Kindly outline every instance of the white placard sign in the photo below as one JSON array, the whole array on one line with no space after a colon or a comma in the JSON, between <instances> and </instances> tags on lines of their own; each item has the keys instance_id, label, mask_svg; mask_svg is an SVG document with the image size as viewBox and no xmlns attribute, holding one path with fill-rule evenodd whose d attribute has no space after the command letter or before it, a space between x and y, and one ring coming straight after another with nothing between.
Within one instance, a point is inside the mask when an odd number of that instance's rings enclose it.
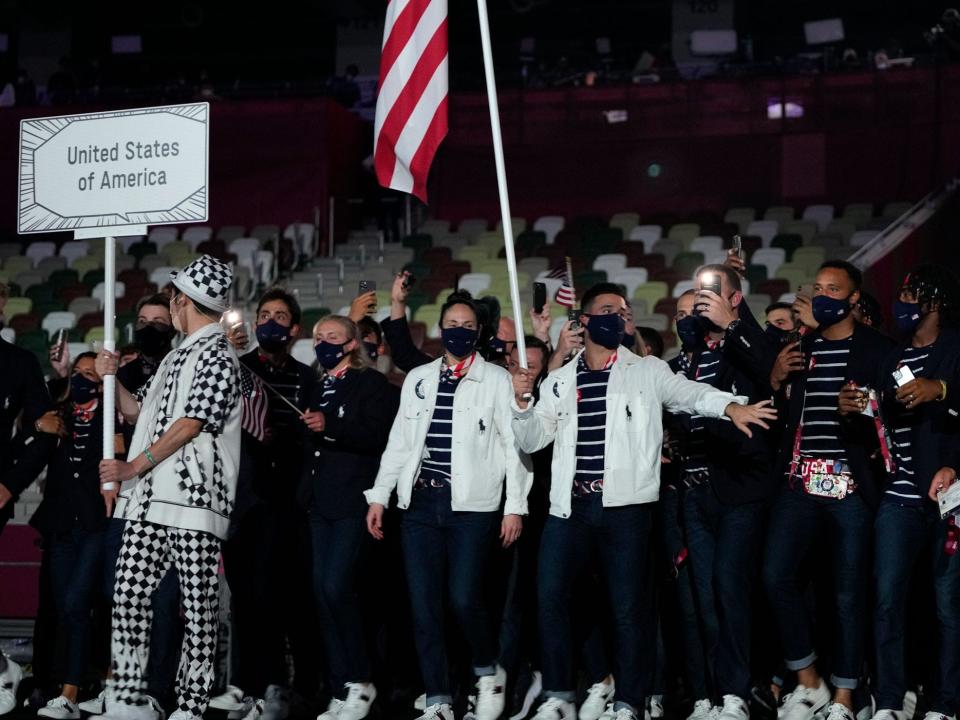
<instances>
[{"instance_id":1,"label":"white placard sign","mask_svg":"<svg viewBox=\"0 0 960 720\"><path fill-rule=\"evenodd\" d=\"M27 233L206 221L208 208L208 103L191 104L21 120L20 147L18 232Z\"/></svg>"}]
</instances>

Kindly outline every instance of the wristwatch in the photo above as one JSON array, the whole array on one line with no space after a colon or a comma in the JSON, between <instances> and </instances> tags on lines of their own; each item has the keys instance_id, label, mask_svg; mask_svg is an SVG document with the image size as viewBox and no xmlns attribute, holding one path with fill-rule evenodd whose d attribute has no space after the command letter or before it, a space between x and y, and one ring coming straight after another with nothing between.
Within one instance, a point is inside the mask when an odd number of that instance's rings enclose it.
<instances>
[{"instance_id":1,"label":"wristwatch","mask_svg":"<svg viewBox=\"0 0 960 720\"><path fill-rule=\"evenodd\" d=\"M725 330L725 333L728 334L734 332L741 322L742 319L736 318L729 324Z\"/></svg>"}]
</instances>

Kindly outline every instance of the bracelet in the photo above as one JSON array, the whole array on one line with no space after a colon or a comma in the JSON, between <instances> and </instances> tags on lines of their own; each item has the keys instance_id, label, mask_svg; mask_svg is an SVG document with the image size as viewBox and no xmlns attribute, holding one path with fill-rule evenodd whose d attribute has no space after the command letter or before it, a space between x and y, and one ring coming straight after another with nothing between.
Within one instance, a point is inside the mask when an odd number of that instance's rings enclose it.
<instances>
[{"instance_id":1,"label":"bracelet","mask_svg":"<svg viewBox=\"0 0 960 720\"><path fill-rule=\"evenodd\" d=\"M146 449L142 452L150 464L151 468L156 467L158 463L153 456L149 449Z\"/></svg>"},{"instance_id":2,"label":"bracelet","mask_svg":"<svg viewBox=\"0 0 960 720\"><path fill-rule=\"evenodd\" d=\"M944 401L947 396L947 383L943 380L939 380L941 387L941 393L937 400L940 401Z\"/></svg>"}]
</instances>

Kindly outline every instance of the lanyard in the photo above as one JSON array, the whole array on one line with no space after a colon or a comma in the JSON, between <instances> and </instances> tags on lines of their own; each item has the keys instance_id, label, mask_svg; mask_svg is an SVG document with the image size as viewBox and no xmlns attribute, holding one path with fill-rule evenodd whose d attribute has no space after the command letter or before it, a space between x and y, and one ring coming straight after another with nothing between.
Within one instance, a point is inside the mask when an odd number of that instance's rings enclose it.
<instances>
[{"instance_id":1,"label":"lanyard","mask_svg":"<svg viewBox=\"0 0 960 720\"><path fill-rule=\"evenodd\" d=\"M890 449L891 445L888 432L883 423L881 418L877 392L870 392L868 403L873 414L873 418L879 442L880 449L884 464L887 473L892 475L896 473L896 466Z\"/></svg>"}]
</instances>

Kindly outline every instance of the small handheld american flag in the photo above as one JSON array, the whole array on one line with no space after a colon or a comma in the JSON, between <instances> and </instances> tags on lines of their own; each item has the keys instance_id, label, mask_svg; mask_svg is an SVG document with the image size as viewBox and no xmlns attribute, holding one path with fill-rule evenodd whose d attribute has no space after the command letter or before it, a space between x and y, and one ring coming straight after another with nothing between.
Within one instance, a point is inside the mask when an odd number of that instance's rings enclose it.
<instances>
[{"instance_id":1,"label":"small handheld american flag","mask_svg":"<svg viewBox=\"0 0 960 720\"><path fill-rule=\"evenodd\" d=\"M266 437L268 402L262 381L246 367L241 365L241 424L242 430L247 432L260 442L264 441Z\"/></svg>"},{"instance_id":2,"label":"small handheld american flag","mask_svg":"<svg viewBox=\"0 0 960 720\"><path fill-rule=\"evenodd\" d=\"M576 305L576 296L573 281L572 271L570 258L567 257L564 266L558 267L552 270L548 275L549 278L556 279L562 279L562 283L556 294L556 302L560 305L569 308L574 308Z\"/></svg>"}]
</instances>

